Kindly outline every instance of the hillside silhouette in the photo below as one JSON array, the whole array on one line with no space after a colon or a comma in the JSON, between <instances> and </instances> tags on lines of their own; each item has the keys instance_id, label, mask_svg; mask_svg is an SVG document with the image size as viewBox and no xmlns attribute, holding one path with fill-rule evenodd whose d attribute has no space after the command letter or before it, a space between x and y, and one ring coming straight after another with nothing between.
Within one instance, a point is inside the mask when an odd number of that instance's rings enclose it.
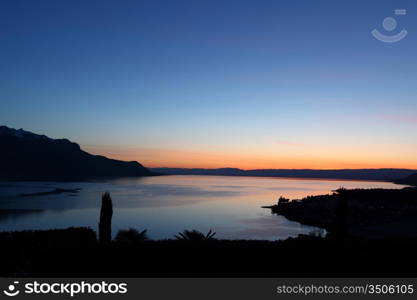
<instances>
[{"instance_id":1,"label":"hillside silhouette","mask_svg":"<svg viewBox=\"0 0 417 300\"><path fill-rule=\"evenodd\" d=\"M128 162L106 158L107 157L89 154L81 149L79 145L66 139L53 139L44 135L40 135L29 132L22 129L17 130L4 126L0 126L0 149L1 153L0 158L0 180L51 180L55 181L68 180L79 180L98 177L147 176L157 175L135 161Z\"/></svg>"},{"instance_id":2,"label":"hillside silhouette","mask_svg":"<svg viewBox=\"0 0 417 300\"><path fill-rule=\"evenodd\" d=\"M394 169L390 168L378 169L339 169L331 170L309 169L264 169L244 170L236 168L222 168L214 169L192 168L152 168L151 170L162 174L177 175L202 175L225 176L238 176L271 177L307 178L327 179L340 179L363 180L379 180L390 181L402 179L417 172L417 170L405 169Z\"/></svg>"},{"instance_id":3,"label":"hillside silhouette","mask_svg":"<svg viewBox=\"0 0 417 300\"><path fill-rule=\"evenodd\" d=\"M417 188L413 187L408 187L401 189L351 189L349 190L341 188L333 192L332 194L309 196L299 199L290 200L281 196L276 204L268 207L273 213L285 216L287 219L299 222L303 224L324 228L331 233L336 233L340 231L340 227L351 236L362 238L417 238Z\"/></svg>"}]
</instances>

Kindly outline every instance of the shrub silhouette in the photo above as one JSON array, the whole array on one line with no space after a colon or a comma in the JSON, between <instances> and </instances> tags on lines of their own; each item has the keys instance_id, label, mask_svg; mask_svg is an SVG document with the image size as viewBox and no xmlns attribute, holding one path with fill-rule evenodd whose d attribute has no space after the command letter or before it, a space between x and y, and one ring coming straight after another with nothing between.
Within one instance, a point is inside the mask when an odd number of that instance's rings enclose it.
<instances>
[{"instance_id":1,"label":"shrub silhouette","mask_svg":"<svg viewBox=\"0 0 417 300\"><path fill-rule=\"evenodd\" d=\"M112 200L109 193L107 192L103 194L102 198L102 202L100 214L99 229L99 239L100 243L105 244L106 244L110 243L111 239L111 222L113 213L113 209Z\"/></svg>"},{"instance_id":2,"label":"shrub silhouette","mask_svg":"<svg viewBox=\"0 0 417 300\"><path fill-rule=\"evenodd\" d=\"M211 230L205 235L201 232L196 230L184 230L184 231L175 236L175 238L179 240L194 241L201 241L212 240L215 238L213 238L216 233Z\"/></svg>"},{"instance_id":3,"label":"shrub silhouette","mask_svg":"<svg viewBox=\"0 0 417 300\"><path fill-rule=\"evenodd\" d=\"M119 230L115 238L116 241L121 242L141 242L145 241L149 239L147 235L147 230L139 231L133 228L129 228L128 230Z\"/></svg>"}]
</instances>

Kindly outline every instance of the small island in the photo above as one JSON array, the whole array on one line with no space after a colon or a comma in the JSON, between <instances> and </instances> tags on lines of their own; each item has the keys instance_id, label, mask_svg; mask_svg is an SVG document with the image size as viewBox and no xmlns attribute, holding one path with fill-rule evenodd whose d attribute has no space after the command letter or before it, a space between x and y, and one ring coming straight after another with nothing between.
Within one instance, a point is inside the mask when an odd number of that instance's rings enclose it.
<instances>
[{"instance_id":1,"label":"small island","mask_svg":"<svg viewBox=\"0 0 417 300\"><path fill-rule=\"evenodd\" d=\"M78 188L70 189L58 188L54 188L53 190L43 192L27 193L18 194L22 197L44 196L47 195L54 195L67 193L70 194L75 194L77 193L82 189Z\"/></svg>"}]
</instances>

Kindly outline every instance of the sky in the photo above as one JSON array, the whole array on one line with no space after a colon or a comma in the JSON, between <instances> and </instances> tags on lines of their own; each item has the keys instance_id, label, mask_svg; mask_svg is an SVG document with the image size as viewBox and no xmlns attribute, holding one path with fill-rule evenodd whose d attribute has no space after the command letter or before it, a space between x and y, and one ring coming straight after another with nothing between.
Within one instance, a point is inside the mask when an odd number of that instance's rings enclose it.
<instances>
[{"instance_id":1,"label":"sky","mask_svg":"<svg viewBox=\"0 0 417 300\"><path fill-rule=\"evenodd\" d=\"M0 6L0 125L23 129L57 138L67 138L78 143L89 152L124 160L136 160L149 167L236 167L245 169L268 168L304 168L327 169L350 168L417 168L417 1L321 1L317 0L277 1L260 0L186 1L101 1L84 0L40 1L2 0ZM405 28L409 35L395 43L380 42L370 32L375 29L386 35L395 35ZM397 27L389 32L382 23L388 16L397 21ZM395 9L406 9L406 15L395 15Z\"/></svg>"}]
</instances>

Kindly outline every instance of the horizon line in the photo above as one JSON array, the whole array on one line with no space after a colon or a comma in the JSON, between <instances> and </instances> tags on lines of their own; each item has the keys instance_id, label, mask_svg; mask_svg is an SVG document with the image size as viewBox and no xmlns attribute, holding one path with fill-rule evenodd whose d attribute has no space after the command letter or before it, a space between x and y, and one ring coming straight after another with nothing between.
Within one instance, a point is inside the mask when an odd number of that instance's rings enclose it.
<instances>
[{"instance_id":1,"label":"horizon line","mask_svg":"<svg viewBox=\"0 0 417 300\"><path fill-rule=\"evenodd\" d=\"M302 171L306 170L313 171L327 171L350 170L404 170L417 171L417 169L409 168L394 168L390 167L372 168L343 168L329 169L323 168L325 169L303 168L267 168L249 169L245 169L234 167L221 167L215 168L193 167L151 167L145 166L146 168L153 169L194 169L211 170L228 169L232 169L244 171L268 170L289 170L294 171L298 170Z\"/></svg>"}]
</instances>

